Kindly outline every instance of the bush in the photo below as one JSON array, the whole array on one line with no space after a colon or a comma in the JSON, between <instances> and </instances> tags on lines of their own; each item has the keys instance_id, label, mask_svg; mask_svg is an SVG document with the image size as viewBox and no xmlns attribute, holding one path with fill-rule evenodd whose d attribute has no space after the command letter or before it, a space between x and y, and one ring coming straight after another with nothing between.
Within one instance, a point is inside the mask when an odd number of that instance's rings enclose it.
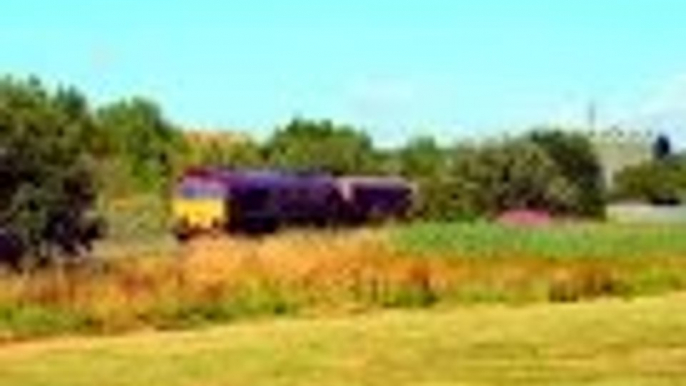
<instances>
[{"instance_id":1,"label":"bush","mask_svg":"<svg viewBox=\"0 0 686 386\"><path fill-rule=\"evenodd\" d=\"M678 205L686 196L686 160L679 157L672 157L646 163L628 168L619 172L615 178L616 182L613 195L615 199L640 201L648 203Z\"/></svg>"},{"instance_id":2,"label":"bush","mask_svg":"<svg viewBox=\"0 0 686 386\"><path fill-rule=\"evenodd\" d=\"M0 202L0 232L6 232L20 239L24 249L24 256L43 260L53 257L55 249L63 253L74 255L84 246L88 246L92 237L97 235L88 217L94 203L96 193L94 185L88 137L93 126L85 100L77 91L66 89L49 92L36 80L21 81L5 78L0 80ZM28 265L36 264L35 260Z\"/></svg>"},{"instance_id":3,"label":"bush","mask_svg":"<svg viewBox=\"0 0 686 386\"><path fill-rule=\"evenodd\" d=\"M530 140L542 149L557 166L560 173L573 188L576 194L575 200L567 208L568 214L580 217L595 218L601 218L605 216L606 190L603 178L602 166L591 142L582 134L551 128L536 130L529 135Z\"/></svg>"}]
</instances>

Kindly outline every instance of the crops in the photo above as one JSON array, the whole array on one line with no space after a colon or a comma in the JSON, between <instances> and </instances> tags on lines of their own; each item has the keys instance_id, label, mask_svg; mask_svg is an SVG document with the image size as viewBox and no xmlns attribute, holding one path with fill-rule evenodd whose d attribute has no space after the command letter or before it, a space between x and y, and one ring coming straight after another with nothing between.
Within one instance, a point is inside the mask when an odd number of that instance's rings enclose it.
<instances>
[{"instance_id":1,"label":"crops","mask_svg":"<svg viewBox=\"0 0 686 386\"><path fill-rule=\"evenodd\" d=\"M422 223L393 229L391 232L393 244L410 253L446 256L453 255L476 257L514 257L525 255L553 259L574 259L615 260L659 258L669 256L682 256L686 258L686 225L655 225L592 223L574 223L525 227L503 226L486 222L445 224L439 223Z\"/></svg>"},{"instance_id":2,"label":"crops","mask_svg":"<svg viewBox=\"0 0 686 386\"><path fill-rule=\"evenodd\" d=\"M568 302L612 296L630 297L686 289L686 242L682 241L682 228L630 227L610 225L574 225L520 230L489 224L463 225L419 224L385 229L338 232L295 232L262 239L209 238L195 242L171 252L165 247L159 251L127 248L124 244L116 258L85 266L60 268L24 275L6 275L0 279L0 339L13 340L48 335L81 333L106 334L143 329L178 329L248 318L258 318L279 315L312 315L367 312L374 309L420 307L491 302L518 304L538 302Z\"/></svg>"}]
</instances>

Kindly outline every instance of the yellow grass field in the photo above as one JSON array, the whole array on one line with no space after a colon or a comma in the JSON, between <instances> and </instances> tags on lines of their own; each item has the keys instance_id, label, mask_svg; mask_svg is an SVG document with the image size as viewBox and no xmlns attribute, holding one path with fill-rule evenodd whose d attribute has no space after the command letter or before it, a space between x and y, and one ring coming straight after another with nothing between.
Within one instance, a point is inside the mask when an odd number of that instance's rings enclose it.
<instances>
[{"instance_id":1,"label":"yellow grass field","mask_svg":"<svg viewBox=\"0 0 686 386\"><path fill-rule=\"evenodd\" d=\"M73 338L0 346L0 385L23 386L53 385L58 386L138 386L381 385L686 385L686 293L636 300L603 300L573 304L545 304L520 307L492 305L413 311L386 311L354 316L261 321L187 332L145 332L110 338Z\"/></svg>"}]
</instances>

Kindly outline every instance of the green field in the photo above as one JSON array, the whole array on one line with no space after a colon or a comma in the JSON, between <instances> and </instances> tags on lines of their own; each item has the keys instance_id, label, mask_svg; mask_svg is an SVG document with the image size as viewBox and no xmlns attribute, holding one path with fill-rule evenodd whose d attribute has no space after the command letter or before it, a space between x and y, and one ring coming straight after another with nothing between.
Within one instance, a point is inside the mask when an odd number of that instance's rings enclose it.
<instances>
[{"instance_id":1,"label":"green field","mask_svg":"<svg viewBox=\"0 0 686 386\"><path fill-rule=\"evenodd\" d=\"M456 223L452 224L422 223L394 228L391 232L392 242L402 250L415 254L446 255L457 255L463 257L499 257L534 256L544 258L618 259L675 256L682 256L686 258L686 225L662 225L599 223L577 223L563 224L538 228L519 228L483 222L484 223Z\"/></svg>"},{"instance_id":2,"label":"green field","mask_svg":"<svg viewBox=\"0 0 686 386\"><path fill-rule=\"evenodd\" d=\"M537 228L519 228L486 222L464 223L418 223L390 227L381 231L399 251L416 255L474 257L498 257L531 256L539 258L554 258L615 259L675 256L686 256L686 224L663 224L576 223L560 224ZM146 208L144 199L132 203L133 209L112 210L108 218L112 223L112 239L100 244L99 253L107 257L112 257L159 254L167 255L175 252L175 244L160 218L158 202L153 214Z\"/></svg>"},{"instance_id":3,"label":"green field","mask_svg":"<svg viewBox=\"0 0 686 386\"><path fill-rule=\"evenodd\" d=\"M258 322L182 333L141 333L123 337L92 339L66 339L0 347L0 384L15 386L145 386L248 385L565 385L680 385L686 383L686 295L675 295L631 301L609 300L568 305L538 305L526 307L484 306L416 311L393 311L354 316Z\"/></svg>"}]
</instances>

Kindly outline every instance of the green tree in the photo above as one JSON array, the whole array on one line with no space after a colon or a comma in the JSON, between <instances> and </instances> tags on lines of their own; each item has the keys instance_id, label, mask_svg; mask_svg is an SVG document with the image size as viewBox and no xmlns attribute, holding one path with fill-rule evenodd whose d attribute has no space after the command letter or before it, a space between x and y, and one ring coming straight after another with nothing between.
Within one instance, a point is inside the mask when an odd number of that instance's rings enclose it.
<instances>
[{"instance_id":1,"label":"green tree","mask_svg":"<svg viewBox=\"0 0 686 386\"><path fill-rule=\"evenodd\" d=\"M445 170L446 160L446 155L444 150L439 147L434 138L423 136L410 140L407 145L400 149L399 154L402 174L409 177L423 177L430 178L436 176Z\"/></svg>"},{"instance_id":2,"label":"green tree","mask_svg":"<svg viewBox=\"0 0 686 386\"><path fill-rule=\"evenodd\" d=\"M365 172L374 168L374 151L372 142L367 135L348 126L336 125L330 121L318 121L295 119L283 128L277 130L267 143L266 148L269 163L274 166L288 169L311 170L322 170L337 173L353 174Z\"/></svg>"},{"instance_id":3,"label":"green tree","mask_svg":"<svg viewBox=\"0 0 686 386\"><path fill-rule=\"evenodd\" d=\"M445 150L439 147L434 138L425 136L412 139L402 148L397 152L399 174L414 181L419 186L419 195L415 210L415 215L423 218L434 219L440 219L445 217L446 213L451 213L445 209L449 204L445 192L450 191L450 180L444 177L447 171L447 156Z\"/></svg>"},{"instance_id":4,"label":"green tree","mask_svg":"<svg viewBox=\"0 0 686 386\"><path fill-rule=\"evenodd\" d=\"M503 211L514 209L546 210L555 213L566 213L576 200L578 192L564 177L555 162L537 145L527 139L518 139L499 143L492 143L478 148L462 147L457 149L452 159L448 175L444 178L445 194L448 198L442 200L450 206L444 212L459 216L473 217L495 215Z\"/></svg>"},{"instance_id":5,"label":"green tree","mask_svg":"<svg viewBox=\"0 0 686 386\"><path fill-rule=\"evenodd\" d=\"M587 217L603 217L606 200L606 194L601 165L591 143L585 135L556 129L540 129L531 133L528 138L541 148L556 165L561 174L569 183L573 185L578 195L576 200L569 209L571 214Z\"/></svg>"},{"instance_id":6,"label":"green tree","mask_svg":"<svg viewBox=\"0 0 686 386\"><path fill-rule=\"evenodd\" d=\"M259 168L265 164L263 150L259 144L251 140L243 140L236 142L226 143L219 141L213 141L207 144L191 143L186 144L186 152L188 152L189 156L185 163L189 166L193 165L218 166L234 168Z\"/></svg>"},{"instance_id":7,"label":"green tree","mask_svg":"<svg viewBox=\"0 0 686 386\"><path fill-rule=\"evenodd\" d=\"M84 98L75 90L48 92L37 79L21 80L3 78L0 82L0 182L0 228L17 236L28 249L28 256L43 258L53 256L51 252L56 246L65 252L75 253L80 242L88 213L93 205L96 193L92 181L92 165L89 144L84 141L92 127L89 110Z\"/></svg>"},{"instance_id":8,"label":"green tree","mask_svg":"<svg viewBox=\"0 0 686 386\"><path fill-rule=\"evenodd\" d=\"M660 159L628 168L619 172L615 178L615 188L613 194L615 198L623 200L633 200L659 204L668 203L673 204L681 202L686 198L686 158L675 156L664 159Z\"/></svg>"},{"instance_id":9,"label":"green tree","mask_svg":"<svg viewBox=\"0 0 686 386\"><path fill-rule=\"evenodd\" d=\"M154 102L141 98L132 98L106 106L97 111L97 123L104 132L102 145L108 155L108 162L116 168L125 168L120 173L121 180L114 182L120 185L127 176L132 181L135 189L145 190L165 188L167 183L174 173L175 157L179 156L183 140L179 132L164 116L161 110Z\"/></svg>"}]
</instances>

